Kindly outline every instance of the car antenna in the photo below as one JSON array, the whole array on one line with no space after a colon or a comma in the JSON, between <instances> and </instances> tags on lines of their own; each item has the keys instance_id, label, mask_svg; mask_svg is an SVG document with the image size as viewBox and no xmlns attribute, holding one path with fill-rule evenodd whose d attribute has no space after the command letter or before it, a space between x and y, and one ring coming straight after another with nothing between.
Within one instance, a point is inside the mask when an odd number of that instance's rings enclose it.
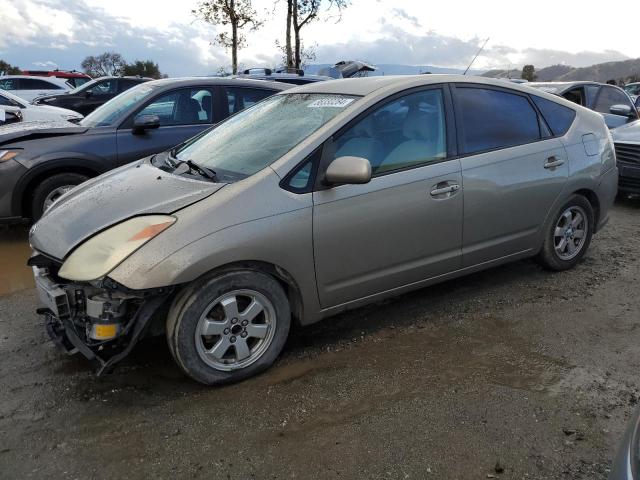
<instances>
[{"instance_id":1,"label":"car antenna","mask_svg":"<svg viewBox=\"0 0 640 480\"><path fill-rule=\"evenodd\" d=\"M464 72L463 75L466 75L468 71L479 55L482 51L486 45L490 38L491 37L487 37L487 38L474 57Z\"/></svg>"}]
</instances>

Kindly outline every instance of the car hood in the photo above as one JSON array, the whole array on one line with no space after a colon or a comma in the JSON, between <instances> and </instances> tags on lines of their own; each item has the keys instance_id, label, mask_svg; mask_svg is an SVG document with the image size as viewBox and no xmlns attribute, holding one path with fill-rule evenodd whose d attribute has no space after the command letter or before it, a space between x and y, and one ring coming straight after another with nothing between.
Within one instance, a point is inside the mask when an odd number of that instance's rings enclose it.
<instances>
[{"instance_id":1,"label":"car hood","mask_svg":"<svg viewBox=\"0 0 640 480\"><path fill-rule=\"evenodd\" d=\"M79 118L83 118L83 115L79 113L69 109L43 104L44 105L33 105L27 108L32 108L37 110L44 111L54 114L64 115L71 116Z\"/></svg>"},{"instance_id":2,"label":"car hood","mask_svg":"<svg viewBox=\"0 0 640 480\"><path fill-rule=\"evenodd\" d=\"M615 142L635 142L640 143L640 120L635 121L613 129L611 131L614 141Z\"/></svg>"},{"instance_id":3,"label":"car hood","mask_svg":"<svg viewBox=\"0 0 640 480\"><path fill-rule=\"evenodd\" d=\"M0 132L0 145L6 144L17 140L21 141L26 140L56 136L79 134L85 133L89 128L80 126L67 121L33 121L5 126Z\"/></svg>"},{"instance_id":4,"label":"car hood","mask_svg":"<svg viewBox=\"0 0 640 480\"><path fill-rule=\"evenodd\" d=\"M60 198L30 230L30 243L33 248L47 255L62 260L75 247L93 235L109 227L134 216L146 214L170 214L205 198L222 188L224 184L208 182L171 174L154 166L146 159L113 170L80 185Z\"/></svg>"}]
</instances>

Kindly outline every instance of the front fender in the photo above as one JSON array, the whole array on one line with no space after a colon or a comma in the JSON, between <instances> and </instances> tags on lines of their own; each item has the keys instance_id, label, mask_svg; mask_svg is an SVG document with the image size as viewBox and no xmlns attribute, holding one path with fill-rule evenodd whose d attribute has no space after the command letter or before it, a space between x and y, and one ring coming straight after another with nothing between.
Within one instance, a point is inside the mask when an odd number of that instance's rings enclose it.
<instances>
[{"instance_id":1,"label":"front fender","mask_svg":"<svg viewBox=\"0 0 640 480\"><path fill-rule=\"evenodd\" d=\"M12 201L12 211L14 216L23 216L22 208L24 196L27 192L33 181L42 176L51 173L63 171L66 169L79 169L94 175L98 175L107 171L106 162L101 157L75 152L57 152L54 154L48 154L32 159L27 162L15 159L22 165L29 169L25 173L18 181L14 187Z\"/></svg>"}]
</instances>

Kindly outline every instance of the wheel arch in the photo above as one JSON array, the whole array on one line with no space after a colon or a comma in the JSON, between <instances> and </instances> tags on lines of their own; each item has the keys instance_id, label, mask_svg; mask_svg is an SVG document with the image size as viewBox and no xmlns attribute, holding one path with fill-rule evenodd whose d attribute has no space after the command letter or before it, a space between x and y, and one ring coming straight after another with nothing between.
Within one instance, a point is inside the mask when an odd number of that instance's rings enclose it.
<instances>
[{"instance_id":1,"label":"wheel arch","mask_svg":"<svg viewBox=\"0 0 640 480\"><path fill-rule=\"evenodd\" d=\"M14 190L14 194L12 200L12 210L16 216L21 216L25 218L31 218L31 197L38 184L48 177L62 173L75 173L85 175L91 178L103 173L105 170L98 162L75 158L66 158L55 161L42 164L33 168L21 179Z\"/></svg>"},{"instance_id":2,"label":"wheel arch","mask_svg":"<svg viewBox=\"0 0 640 480\"><path fill-rule=\"evenodd\" d=\"M590 189L586 188L582 188L573 192L573 194L582 196L586 198L592 206L594 214L594 223L593 227L594 229L594 233L596 232L599 224L601 211L600 210L601 206L600 201L596 192Z\"/></svg>"},{"instance_id":3,"label":"wheel arch","mask_svg":"<svg viewBox=\"0 0 640 480\"><path fill-rule=\"evenodd\" d=\"M275 264L269 262L254 260L236 261L219 266L207 272L199 277L222 275L227 272L243 270L252 270L267 274L275 279L283 288L290 304L293 323L298 326L302 324L302 320L304 317L304 305L301 291L293 276L285 269Z\"/></svg>"}]
</instances>

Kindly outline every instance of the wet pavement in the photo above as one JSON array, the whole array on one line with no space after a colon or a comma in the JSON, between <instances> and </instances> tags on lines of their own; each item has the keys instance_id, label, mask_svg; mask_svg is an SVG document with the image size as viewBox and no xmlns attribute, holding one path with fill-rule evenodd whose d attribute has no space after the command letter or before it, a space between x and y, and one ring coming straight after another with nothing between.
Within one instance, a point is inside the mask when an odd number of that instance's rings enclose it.
<instances>
[{"instance_id":1,"label":"wet pavement","mask_svg":"<svg viewBox=\"0 0 640 480\"><path fill-rule=\"evenodd\" d=\"M640 397L640 314L640 199L618 202L606 229L595 237L588 255L574 271L553 274L542 270L530 261L522 261L426 289L339 316L309 328L294 331L281 359L268 372L242 383L223 388L206 388L189 381L174 364L162 339L145 341L119 369L104 378L95 378L82 358L61 355L45 337L42 323L33 312L38 303L25 266L28 255L24 230L0 231L0 367L0 478L312 478L457 478L604 479L626 423Z\"/></svg>"}]
</instances>

